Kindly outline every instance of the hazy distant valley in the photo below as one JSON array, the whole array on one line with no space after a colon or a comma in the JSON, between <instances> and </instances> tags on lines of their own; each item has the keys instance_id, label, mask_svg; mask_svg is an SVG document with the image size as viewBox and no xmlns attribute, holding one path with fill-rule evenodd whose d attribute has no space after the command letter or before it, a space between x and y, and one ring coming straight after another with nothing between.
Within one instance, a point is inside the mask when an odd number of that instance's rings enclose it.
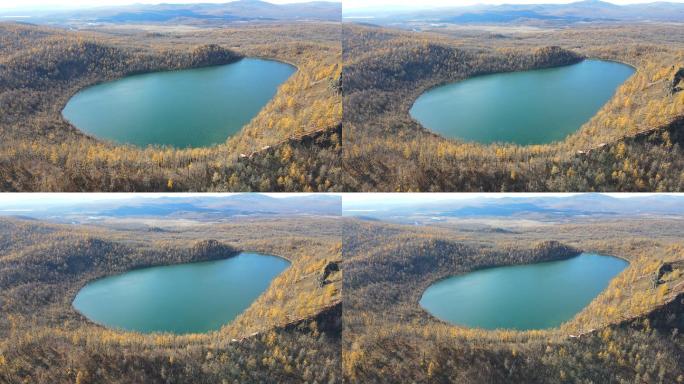
<instances>
[{"instance_id":1,"label":"hazy distant valley","mask_svg":"<svg viewBox=\"0 0 684 384\"><path fill-rule=\"evenodd\" d=\"M617 24L627 22L659 23L668 22L681 23L684 18L684 4L671 2L658 2L637 4L619 5L598 0L587 0L561 4L513 4L433 7L429 9L417 5L409 6L356 8L344 11L343 16L344 20L380 25L424 30L446 28L452 25L475 26L480 25L508 25L546 27L567 27L590 23L598 23Z\"/></svg>"},{"instance_id":2,"label":"hazy distant valley","mask_svg":"<svg viewBox=\"0 0 684 384\"><path fill-rule=\"evenodd\" d=\"M32 23L63 25L80 28L120 24L151 24L175 26L180 25L189 25L209 27L235 23L286 21L320 21L339 22L341 15L341 7L339 3L325 1L302 3L276 4L258 0L240 0L219 4L206 3L194 4L139 4L123 6L104 6L87 9L69 8L21 8L11 11L0 11L0 18Z\"/></svg>"}]
</instances>

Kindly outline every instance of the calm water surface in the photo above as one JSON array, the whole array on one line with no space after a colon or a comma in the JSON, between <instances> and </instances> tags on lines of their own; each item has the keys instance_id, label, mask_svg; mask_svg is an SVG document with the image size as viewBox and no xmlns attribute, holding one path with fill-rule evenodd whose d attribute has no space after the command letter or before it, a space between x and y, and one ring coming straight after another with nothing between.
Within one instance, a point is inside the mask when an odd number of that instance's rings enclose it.
<instances>
[{"instance_id":1,"label":"calm water surface","mask_svg":"<svg viewBox=\"0 0 684 384\"><path fill-rule=\"evenodd\" d=\"M267 289L273 279L289 266L288 260L273 256L244 252L236 256L222 260L141 269L93 281L79 291L72 305L91 320L107 327L148 333L152 332L197 333L215 330L228 323L244 310Z\"/></svg>"},{"instance_id":2,"label":"calm water surface","mask_svg":"<svg viewBox=\"0 0 684 384\"><path fill-rule=\"evenodd\" d=\"M247 58L231 64L204 68L152 73L132 76L86 88L70 99L63 111L64 117L81 130L98 138L142 146L150 144L168 145L181 148L208 146L223 142L250 121L274 96L278 88L295 70L293 66L275 61Z\"/></svg>"},{"instance_id":3,"label":"calm water surface","mask_svg":"<svg viewBox=\"0 0 684 384\"><path fill-rule=\"evenodd\" d=\"M424 293L420 301L421 306L436 317L454 324L470 327L490 329L504 328L523 330L553 328L570 319L585 307L602 291L607 287L611 279L627 267L628 263L618 258L588 253L583 253L578 256L567 260L516 266L501 267L485 269L441 280L430 286Z\"/></svg>"},{"instance_id":4,"label":"calm water surface","mask_svg":"<svg viewBox=\"0 0 684 384\"><path fill-rule=\"evenodd\" d=\"M508 142L522 145L547 143L561 140L581 127L612 97L615 91L634 71L632 67L620 63L596 60L586 60L577 64L556 68L481 76L434 88L419 97L410 110L410 114L425 127L444 136L483 143Z\"/></svg>"}]
</instances>

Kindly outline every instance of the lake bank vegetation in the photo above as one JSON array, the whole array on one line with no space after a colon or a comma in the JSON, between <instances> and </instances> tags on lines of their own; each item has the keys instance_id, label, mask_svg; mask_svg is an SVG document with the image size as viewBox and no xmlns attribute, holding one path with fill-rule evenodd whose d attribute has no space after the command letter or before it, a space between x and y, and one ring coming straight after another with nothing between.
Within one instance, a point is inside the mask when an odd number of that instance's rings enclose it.
<instances>
[{"instance_id":1,"label":"lake bank vegetation","mask_svg":"<svg viewBox=\"0 0 684 384\"><path fill-rule=\"evenodd\" d=\"M344 280L345 308L343 315L343 366L345 377L349 383L375 382L468 383L497 382L554 383L628 382L671 383L684 381L681 359L684 354L684 340L680 334L684 325L684 248L678 219L635 218L631 219L585 219L571 222L516 225L514 230L504 230L502 221L492 220L478 226L440 224L417 226L350 219L344 223ZM618 256L628 261L630 265L610 282L608 287L577 315L556 329L519 331L505 329L492 331L455 326L434 318L419 305L424 290L440 279L487 267L525 264L573 257L582 251Z\"/></svg>"},{"instance_id":2,"label":"lake bank vegetation","mask_svg":"<svg viewBox=\"0 0 684 384\"><path fill-rule=\"evenodd\" d=\"M245 219L237 223L197 223L191 226L186 223L145 230L126 230L118 227L53 224L34 220L0 219L0 321L0 382L100 383L233 382L337 382L341 380L340 344L342 273L328 266L340 263L339 223L331 219L309 217L305 220L292 218ZM178 335L159 333L146 334L108 329L92 323L73 309L71 304L75 295L88 281L143 267L222 259L236 254L243 250L282 256L292 263L247 310L220 330L201 334Z\"/></svg>"},{"instance_id":3,"label":"lake bank vegetation","mask_svg":"<svg viewBox=\"0 0 684 384\"><path fill-rule=\"evenodd\" d=\"M380 191L676 191L684 189L684 158L682 154L681 119L684 114L684 94L680 85L684 58L684 41L674 32L678 26L658 25L588 26L520 33L497 33L473 29L424 32L420 33L346 23L343 27L344 145L345 184L349 190ZM524 146L502 143L487 145L446 138L432 133L410 117L409 111L414 101L424 92L435 86L485 74L545 68L575 63L582 58L593 58L623 62L636 68L635 74L626 81L600 111L575 133L558 143Z\"/></svg>"},{"instance_id":4,"label":"lake bank vegetation","mask_svg":"<svg viewBox=\"0 0 684 384\"><path fill-rule=\"evenodd\" d=\"M293 23L257 25L230 28L151 32L143 28L101 29L74 32L53 28L2 22L0 26L0 131L0 189L8 191L257 191L327 191L337 189L340 151L341 95L338 89L341 67L340 28L336 23ZM84 134L62 118L61 110L72 95L84 87L138 73L189 68L230 63L243 57L260 57L292 63L298 71L280 86L274 98L237 134L226 139L226 143L204 148L138 147L101 141ZM260 173L244 175L252 170L239 165L239 159L251 155L260 165ZM321 132L334 138L303 143L302 137ZM276 148L278 157L263 155L264 148ZM292 149L300 146L308 147L306 151Z\"/></svg>"}]
</instances>

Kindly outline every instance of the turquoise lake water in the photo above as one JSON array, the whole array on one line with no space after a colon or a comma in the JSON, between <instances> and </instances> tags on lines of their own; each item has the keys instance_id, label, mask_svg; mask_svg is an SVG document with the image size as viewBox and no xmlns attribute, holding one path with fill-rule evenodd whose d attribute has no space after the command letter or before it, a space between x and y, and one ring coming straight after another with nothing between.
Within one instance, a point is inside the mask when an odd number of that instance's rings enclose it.
<instances>
[{"instance_id":1,"label":"turquoise lake water","mask_svg":"<svg viewBox=\"0 0 684 384\"><path fill-rule=\"evenodd\" d=\"M242 128L274 97L278 87L295 72L294 66L270 60L246 58L227 65L177 71L159 72L137 75L93 86L80 91L69 100L63 111L63 116L82 131L100 139L143 146L151 144L166 145L179 148L208 146L223 142Z\"/></svg>"},{"instance_id":2,"label":"turquoise lake water","mask_svg":"<svg viewBox=\"0 0 684 384\"><path fill-rule=\"evenodd\" d=\"M611 280L628 266L627 262L619 258L589 253L584 253L576 257L566 260L540 263L528 265L510 266L484 269L438 281L425 291L420 301L420 305L437 318L458 325L476 328L493 329L502 328L522 330L553 328L570 319L585 307L606 288Z\"/></svg>"},{"instance_id":3,"label":"turquoise lake water","mask_svg":"<svg viewBox=\"0 0 684 384\"><path fill-rule=\"evenodd\" d=\"M74 308L96 323L112 328L149 333L153 332L198 333L216 330L228 323L247 308L268 288L272 280L289 266L289 261L275 256L244 252L231 258L215 261L146 268L92 281L79 291L73 303Z\"/></svg>"},{"instance_id":4,"label":"turquoise lake water","mask_svg":"<svg viewBox=\"0 0 684 384\"><path fill-rule=\"evenodd\" d=\"M586 60L577 64L555 68L520 72L494 74L475 77L458 82L437 87L426 92L416 100L410 111L411 116L428 129L446 137L487 144L495 142L508 142L522 145L547 143L562 140L590 120L613 95L618 87L633 74L634 68L620 63L596 60Z\"/></svg>"}]
</instances>

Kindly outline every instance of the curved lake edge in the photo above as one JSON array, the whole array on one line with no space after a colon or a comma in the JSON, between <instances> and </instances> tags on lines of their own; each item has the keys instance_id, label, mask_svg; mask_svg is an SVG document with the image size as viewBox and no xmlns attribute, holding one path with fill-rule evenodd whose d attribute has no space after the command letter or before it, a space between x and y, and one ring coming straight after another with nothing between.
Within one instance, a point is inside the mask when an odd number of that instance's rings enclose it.
<instances>
[{"instance_id":1,"label":"curved lake edge","mask_svg":"<svg viewBox=\"0 0 684 384\"><path fill-rule=\"evenodd\" d=\"M57 104L58 116L61 122L66 123L69 128L75 133L91 140L114 147L123 147L143 151L147 149L159 150L172 149L177 151L199 149L214 149L226 145L226 141L233 137L238 136L246 126L250 124L252 119L259 115L263 110L278 94L278 89L300 71L299 65L286 59L256 55L252 56L243 55L238 53L239 57L235 60L230 61L218 64L200 65L169 69L162 69L158 68L150 70L131 72L109 79L95 81L75 87L60 98ZM291 67L293 70L292 74L281 84L276 89L274 96L254 115L250 121L242 126L235 134L227 136L223 141L204 146L195 146L177 147L172 145L154 144L148 144L144 146L134 145L136 144L118 142L112 139L101 138L96 136L81 129L64 115L64 111L67 105L77 94L90 88L127 79L133 77L157 74L161 74L220 67L235 64L246 59L251 59L269 61L279 63Z\"/></svg>"},{"instance_id":2,"label":"curved lake edge","mask_svg":"<svg viewBox=\"0 0 684 384\"><path fill-rule=\"evenodd\" d=\"M552 258L530 263L523 263L503 264L480 267L454 274L446 273L434 279L426 280L419 285L414 296L413 303L419 307L423 314L428 316L431 319L447 326L468 330L475 330L490 334L494 334L500 331L518 333L516 334L542 333L550 334L560 332L563 326L585 311L590 305L597 298L609 287L607 286L602 290L586 305L582 309L566 320L562 322L557 326L547 328L533 329L497 328L494 329L456 324L435 315L420 304L424 294L431 286L455 277L462 277L472 273L500 268L519 267L558 262L567 261L587 253L615 259L623 261L627 264L624 269L614 276L608 281L608 285L621 274L628 270L631 264L631 260L627 257L590 250L581 250L577 249L578 253L575 253L569 256L558 258Z\"/></svg>"},{"instance_id":3,"label":"curved lake edge","mask_svg":"<svg viewBox=\"0 0 684 384\"><path fill-rule=\"evenodd\" d=\"M106 325L93 320L77 309L74 305L75 300L80 291L85 288L88 284L104 279L118 277L128 273L147 269L180 266L194 264L208 263L228 260L241 254L246 253L252 253L281 259L287 262L288 266L281 273L281 274L288 270L294 262L285 256L253 250L244 250L240 249L226 257L210 258L202 260L194 260L183 262L153 265L138 266L111 274L107 274L89 279L84 282L78 280L75 285L74 292L69 292L67 297L70 304L70 310L76 313L88 324L96 326L108 331L126 334L126 333L146 336L157 335L171 335L176 337L180 337L196 335L209 335L220 332L224 327L229 325L235 318L223 324L220 328L204 332L177 333L164 331L146 332L142 332L112 327ZM271 287L269 283L269 287L256 298L240 315L246 311L255 302Z\"/></svg>"},{"instance_id":4,"label":"curved lake edge","mask_svg":"<svg viewBox=\"0 0 684 384\"><path fill-rule=\"evenodd\" d=\"M424 87L416 88L401 108L401 113L417 126L420 131L441 139L447 140L453 143L477 146L481 148L516 147L521 148L527 148L537 146L545 146L556 147L561 145L571 137L580 134L584 126L597 115L599 111L615 97L615 93L601 106L597 112L573 132L567 135L563 139L539 144L520 144L503 141L499 141L488 143L482 143L477 141L443 135L425 126L411 114L411 110L414 106L416 102L421 96L440 87L457 84L469 80L489 76L531 72L552 69L557 69L579 64L589 60L593 60L618 64L626 66L632 69L633 73L622 83L615 90L630 80L640 68L635 64L614 59L603 58L595 56L582 56L582 60L571 62L553 66L544 66L533 68L517 70L482 73L455 80L446 80L437 82ZM621 136L624 138L629 136Z\"/></svg>"}]
</instances>

